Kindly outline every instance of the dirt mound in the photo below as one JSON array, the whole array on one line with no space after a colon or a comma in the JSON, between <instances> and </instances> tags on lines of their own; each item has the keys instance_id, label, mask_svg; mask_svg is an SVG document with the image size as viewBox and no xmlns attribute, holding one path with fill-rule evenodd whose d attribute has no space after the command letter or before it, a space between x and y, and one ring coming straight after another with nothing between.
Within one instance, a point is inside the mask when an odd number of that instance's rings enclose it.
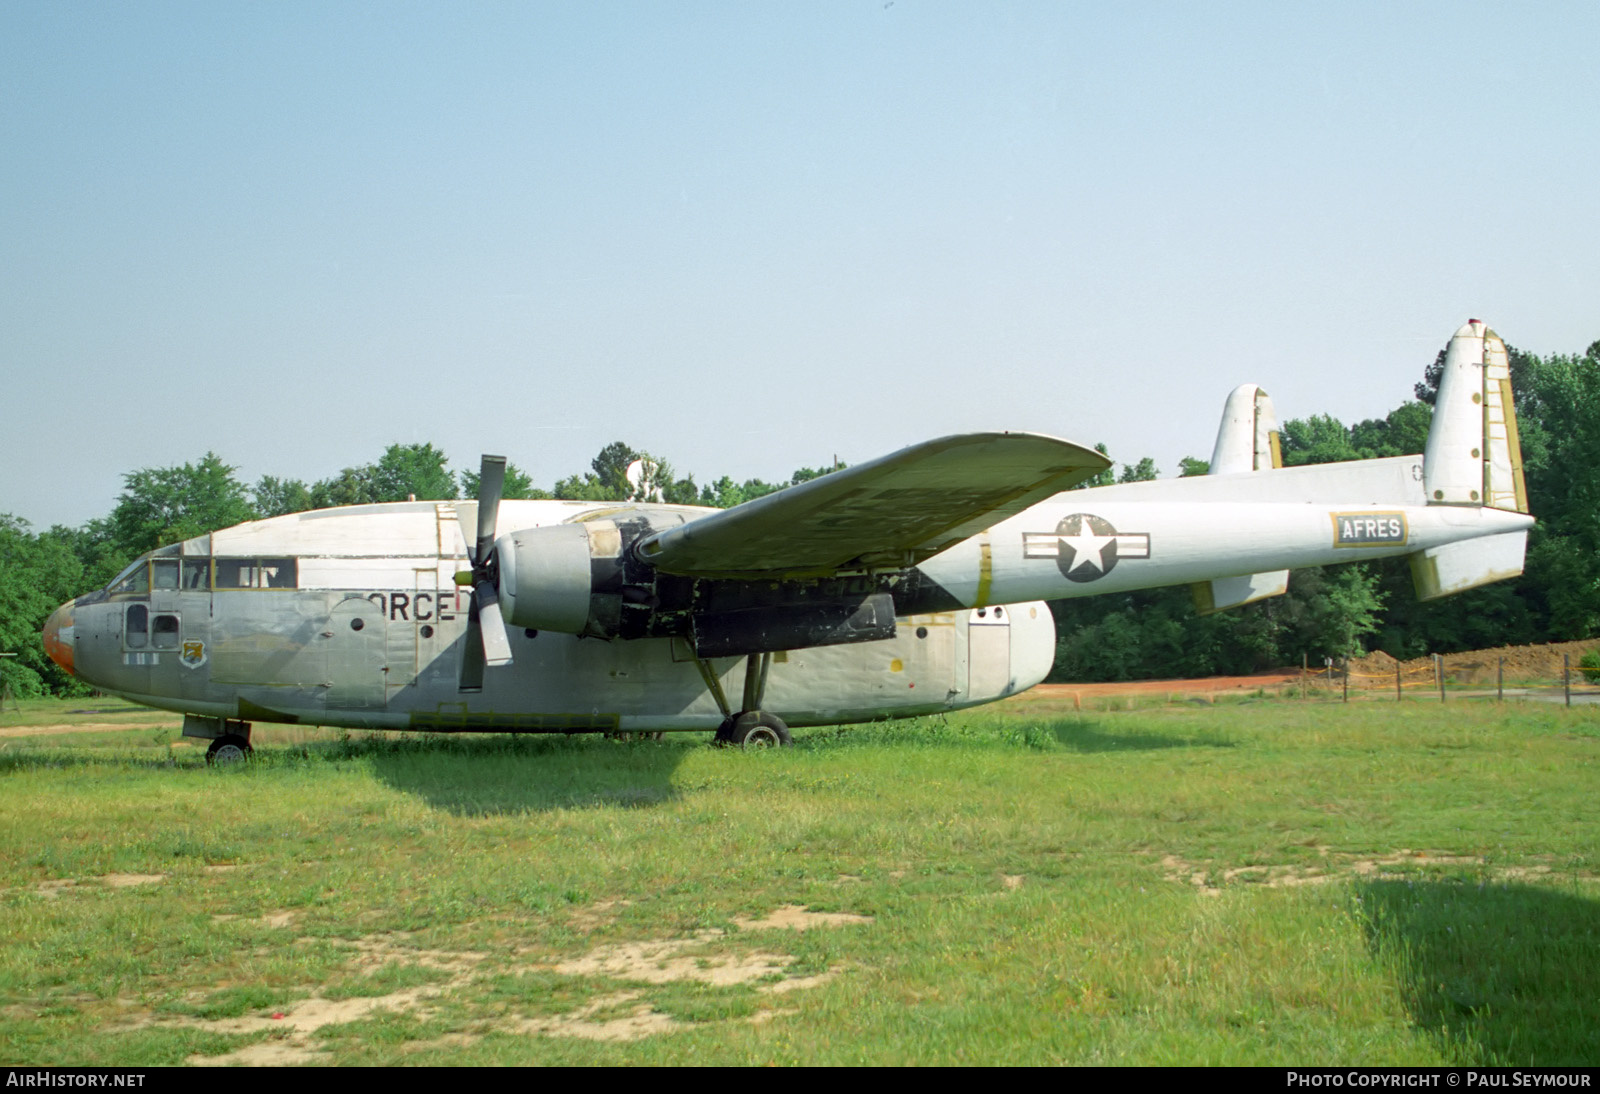
<instances>
[{"instance_id":1,"label":"dirt mound","mask_svg":"<svg viewBox=\"0 0 1600 1094\"><path fill-rule=\"evenodd\" d=\"M1442 655L1445 679L1449 682L1493 686L1503 665L1505 682L1561 682L1565 654L1574 670L1583 655L1591 650L1600 649L1600 639L1527 646L1503 647ZM1393 682L1398 661L1387 653L1378 651L1350 662L1351 685L1385 686L1371 678ZM1434 662L1430 655L1398 663L1401 677L1432 675Z\"/></svg>"}]
</instances>

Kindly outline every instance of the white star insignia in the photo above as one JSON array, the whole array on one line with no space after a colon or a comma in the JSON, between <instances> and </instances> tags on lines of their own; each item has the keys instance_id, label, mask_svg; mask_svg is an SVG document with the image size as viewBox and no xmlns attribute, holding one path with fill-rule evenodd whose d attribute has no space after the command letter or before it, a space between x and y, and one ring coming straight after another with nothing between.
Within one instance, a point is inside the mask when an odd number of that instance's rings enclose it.
<instances>
[{"instance_id":1,"label":"white star insignia","mask_svg":"<svg viewBox=\"0 0 1600 1094\"><path fill-rule=\"evenodd\" d=\"M1103 574L1106 569L1103 556L1103 550L1117 538L1113 535L1105 536L1094 534L1087 520L1080 516L1076 535L1060 537L1061 544L1073 552L1072 561L1065 569L1069 572L1077 568L1080 563L1086 563Z\"/></svg>"}]
</instances>

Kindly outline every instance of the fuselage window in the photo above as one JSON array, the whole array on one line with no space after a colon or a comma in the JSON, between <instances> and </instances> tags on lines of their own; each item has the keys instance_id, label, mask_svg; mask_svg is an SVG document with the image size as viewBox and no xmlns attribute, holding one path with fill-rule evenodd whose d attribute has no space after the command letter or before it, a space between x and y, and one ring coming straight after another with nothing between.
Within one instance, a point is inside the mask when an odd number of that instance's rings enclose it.
<instances>
[{"instance_id":1,"label":"fuselage window","mask_svg":"<svg viewBox=\"0 0 1600 1094\"><path fill-rule=\"evenodd\" d=\"M182 565L182 589L187 590L198 590L203 591L209 589L210 583L210 559L185 559Z\"/></svg>"},{"instance_id":2,"label":"fuselage window","mask_svg":"<svg viewBox=\"0 0 1600 1094\"><path fill-rule=\"evenodd\" d=\"M152 561L153 588L157 590L176 590L179 586L179 561L174 559L158 559Z\"/></svg>"},{"instance_id":3,"label":"fuselage window","mask_svg":"<svg viewBox=\"0 0 1600 1094\"><path fill-rule=\"evenodd\" d=\"M126 609L124 643L128 649L141 649L146 647L149 641L148 628L149 611L145 604L133 604Z\"/></svg>"},{"instance_id":4,"label":"fuselage window","mask_svg":"<svg viewBox=\"0 0 1600 1094\"><path fill-rule=\"evenodd\" d=\"M297 560L293 558L228 559L218 558L215 564L215 588L220 589L293 589L297 587Z\"/></svg>"},{"instance_id":5,"label":"fuselage window","mask_svg":"<svg viewBox=\"0 0 1600 1094\"><path fill-rule=\"evenodd\" d=\"M159 650L178 648L180 627L179 616L172 614L158 614L154 617L151 632L151 647Z\"/></svg>"},{"instance_id":6,"label":"fuselage window","mask_svg":"<svg viewBox=\"0 0 1600 1094\"><path fill-rule=\"evenodd\" d=\"M124 570L111 584L110 592L114 594L147 593L149 589L149 568L147 560L141 559Z\"/></svg>"}]
</instances>

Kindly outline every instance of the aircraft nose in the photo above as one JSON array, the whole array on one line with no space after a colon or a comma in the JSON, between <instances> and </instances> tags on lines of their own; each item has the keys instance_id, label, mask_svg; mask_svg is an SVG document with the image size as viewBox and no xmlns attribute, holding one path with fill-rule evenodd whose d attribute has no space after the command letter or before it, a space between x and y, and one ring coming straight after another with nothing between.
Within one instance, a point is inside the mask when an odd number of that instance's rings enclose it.
<instances>
[{"instance_id":1,"label":"aircraft nose","mask_svg":"<svg viewBox=\"0 0 1600 1094\"><path fill-rule=\"evenodd\" d=\"M48 618L43 631L43 645L49 657L68 674L75 674L75 651L73 605L69 603L61 606Z\"/></svg>"}]
</instances>

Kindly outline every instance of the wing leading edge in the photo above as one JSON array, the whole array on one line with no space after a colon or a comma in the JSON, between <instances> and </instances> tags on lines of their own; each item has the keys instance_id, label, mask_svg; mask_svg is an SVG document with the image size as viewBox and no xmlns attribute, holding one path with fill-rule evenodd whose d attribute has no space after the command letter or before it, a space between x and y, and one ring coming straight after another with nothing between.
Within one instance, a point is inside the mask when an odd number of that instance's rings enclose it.
<instances>
[{"instance_id":1,"label":"wing leading edge","mask_svg":"<svg viewBox=\"0 0 1600 1094\"><path fill-rule=\"evenodd\" d=\"M973 433L933 440L797 485L641 540L637 555L663 572L699 577L766 578L821 576L840 572L913 565L1107 468L1111 462L1099 453L1064 440L1028 433Z\"/></svg>"}]
</instances>

